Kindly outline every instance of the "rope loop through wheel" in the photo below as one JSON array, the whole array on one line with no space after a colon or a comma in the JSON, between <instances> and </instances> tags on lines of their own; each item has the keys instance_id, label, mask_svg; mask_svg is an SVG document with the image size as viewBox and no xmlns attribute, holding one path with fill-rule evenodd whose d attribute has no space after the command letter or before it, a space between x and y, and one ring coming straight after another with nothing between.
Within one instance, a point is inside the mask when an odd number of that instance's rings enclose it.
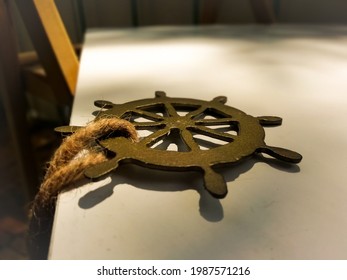
<instances>
[{"instance_id":1,"label":"rope loop through wheel","mask_svg":"<svg viewBox=\"0 0 347 280\"><path fill-rule=\"evenodd\" d=\"M37 259L43 259L47 257L47 252L49 244L55 207L58 194L64 190L71 187L77 181L83 177L83 173L85 169L98 163L104 162L108 160L105 150L97 143L101 139L105 139L109 137L121 137L126 138L133 142L138 141L137 132L134 126L128 121L114 117L103 117L95 120L84 127L75 127L69 131L64 132L75 132L70 136L66 137L61 145L54 154L50 162L42 183L30 209L30 221L28 241L29 252L32 258Z\"/></svg>"}]
</instances>

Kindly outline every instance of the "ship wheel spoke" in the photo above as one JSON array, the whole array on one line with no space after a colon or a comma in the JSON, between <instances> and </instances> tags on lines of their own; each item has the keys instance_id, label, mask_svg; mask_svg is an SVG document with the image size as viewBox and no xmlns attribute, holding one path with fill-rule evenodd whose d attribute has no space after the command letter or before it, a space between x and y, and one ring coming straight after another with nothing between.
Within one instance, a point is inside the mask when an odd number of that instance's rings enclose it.
<instances>
[{"instance_id":1,"label":"ship wheel spoke","mask_svg":"<svg viewBox=\"0 0 347 280\"><path fill-rule=\"evenodd\" d=\"M233 124L237 124L237 120L236 122L235 119L231 117L227 118L223 118L213 119L204 119L198 120L194 123L197 125L202 125L209 126L220 125Z\"/></svg>"},{"instance_id":2,"label":"ship wheel spoke","mask_svg":"<svg viewBox=\"0 0 347 280\"><path fill-rule=\"evenodd\" d=\"M197 143L194 139L192 133L186 129L181 131L181 135L182 139L184 142L188 147L191 151L196 151L200 149L198 144Z\"/></svg>"},{"instance_id":3,"label":"ship wheel spoke","mask_svg":"<svg viewBox=\"0 0 347 280\"><path fill-rule=\"evenodd\" d=\"M135 110L132 112L140 116L141 117L147 118L147 119L155 121L162 121L163 119L163 117L155 113L153 113L151 112L138 109L136 110Z\"/></svg>"},{"instance_id":4,"label":"ship wheel spoke","mask_svg":"<svg viewBox=\"0 0 347 280\"><path fill-rule=\"evenodd\" d=\"M168 116L172 117L176 117L179 116L179 115L176 110L171 103L167 102L165 103L164 103L166 111L168 115Z\"/></svg>"},{"instance_id":5,"label":"ship wheel spoke","mask_svg":"<svg viewBox=\"0 0 347 280\"><path fill-rule=\"evenodd\" d=\"M153 133L146 137L141 140L141 144L142 144L148 147L152 146L154 144L159 141L163 138L169 134L170 130L170 128L168 127L166 127Z\"/></svg>"},{"instance_id":6,"label":"ship wheel spoke","mask_svg":"<svg viewBox=\"0 0 347 280\"><path fill-rule=\"evenodd\" d=\"M221 132L216 131L216 130L205 127L201 127L195 126L197 127L192 127L191 130L197 133L211 137L217 139L222 140L228 142L232 142L235 138L236 137L227 133Z\"/></svg>"},{"instance_id":7,"label":"ship wheel spoke","mask_svg":"<svg viewBox=\"0 0 347 280\"><path fill-rule=\"evenodd\" d=\"M133 125L137 128L135 129L140 129L144 130L145 129L160 128L164 126L165 125L161 122L133 122Z\"/></svg>"},{"instance_id":8,"label":"ship wheel spoke","mask_svg":"<svg viewBox=\"0 0 347 280\"><path fill-rule=\"evenodd\" d=\"M187 118L191 118L191 119L203 113L207 108L206 106L202 106L193 111L189 112L186 116Z\"/></svg>"}]
</instances>

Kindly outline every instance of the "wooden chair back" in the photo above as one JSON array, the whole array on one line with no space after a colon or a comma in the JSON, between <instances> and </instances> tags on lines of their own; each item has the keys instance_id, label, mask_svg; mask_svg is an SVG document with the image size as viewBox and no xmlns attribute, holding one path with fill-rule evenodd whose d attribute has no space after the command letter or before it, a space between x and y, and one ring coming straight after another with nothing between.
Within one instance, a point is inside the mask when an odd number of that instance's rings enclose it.
<instances>
[{"instance_id":1,"label":"wooden chair back","mask_svg":"<svg viewBox=\"0 0 347 280\"><path fill-rule=\"evenodd\" d=\"M75 93L79 64L78 59L55 4L53 0L15 0L28 31L35 49L46 73L50 85L58 100L67 104L71 103Z\"/></svg>"}]
</instances>

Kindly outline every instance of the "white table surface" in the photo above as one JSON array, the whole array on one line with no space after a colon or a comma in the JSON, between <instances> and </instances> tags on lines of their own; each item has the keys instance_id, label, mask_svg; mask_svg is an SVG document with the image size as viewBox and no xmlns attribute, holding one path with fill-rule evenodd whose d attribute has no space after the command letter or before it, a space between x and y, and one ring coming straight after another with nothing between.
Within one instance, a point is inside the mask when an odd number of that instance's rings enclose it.
<instances>
[{"instance_id":1,"label":"white table surface","mask_svg":"<svg viewBox=\"0 0 347 280\"><path fill-rule=\"evenodd\" d=\"M164 90L171 97L183 97L210 100L218 95L228 96L228 104L254 116L275 115L283 117L283 126L266 129L266 144L291 149L303 154L303 161L297 166L290 167L265 161L249 160L224 171L229 191L227 198L220 200L214 199L202 189L202 178L199 173L154 171L132 165L121 166L112 176L96 183L83 181L80 188L61 194L58 201L49 255L50 259L347 259L347 251L347 27L301 26L217 26L204 28L186 27L165 27L112 30L90 30L87 34L83 50L76 97L71 121L71 125L83 125L93 120L94 100L101 99L122 103L137 99L153 97L156 90Z\"/></svg>"}]
</instances>

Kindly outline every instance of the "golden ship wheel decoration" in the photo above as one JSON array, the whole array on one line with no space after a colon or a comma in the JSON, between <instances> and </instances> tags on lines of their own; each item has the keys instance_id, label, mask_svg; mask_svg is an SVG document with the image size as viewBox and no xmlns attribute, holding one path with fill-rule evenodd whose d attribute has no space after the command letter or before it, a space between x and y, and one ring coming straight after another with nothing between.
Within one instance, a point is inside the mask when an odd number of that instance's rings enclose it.
<instances>
[{"instance_id":1,"label":"golden ship wheel decoration","mask_svg":"<svg viewBox=\"0 0 347 280\"><path fill-rule=\"evenodd\" d=\"M95 101L95 106L102 108L96 118L115 117L128 120L133 124L141 137L141 132L148 132L135 143L123 137L111 137L98 140L99 144L113 156L107 161L86 169L84 173L86 177L96 180L116 169L120 164L131 163L156 169L182 171L193 170L202 172L205 187L211 195L217 198L224 198L227 193L227 185L223 176L217 172L216 168L225 165L235 164L257 153L263 153L285 162L296 164L302 160L302 156L298 153L287 149L269 146L265 142L265 132L263 126L274 126L281 125L282 119L278 117L270 116L253 117L235 108L226 105L227 97L219 96L210 101L184 98L171 98L161 91L157 91L154 98L142 99L121 104L117 104L107 101ZM63 132L72 132L79 128L74 126L60 127L56 130ZM175 143L178 150L167 150L170 143Z\"/></svg>"}]
</instances>

